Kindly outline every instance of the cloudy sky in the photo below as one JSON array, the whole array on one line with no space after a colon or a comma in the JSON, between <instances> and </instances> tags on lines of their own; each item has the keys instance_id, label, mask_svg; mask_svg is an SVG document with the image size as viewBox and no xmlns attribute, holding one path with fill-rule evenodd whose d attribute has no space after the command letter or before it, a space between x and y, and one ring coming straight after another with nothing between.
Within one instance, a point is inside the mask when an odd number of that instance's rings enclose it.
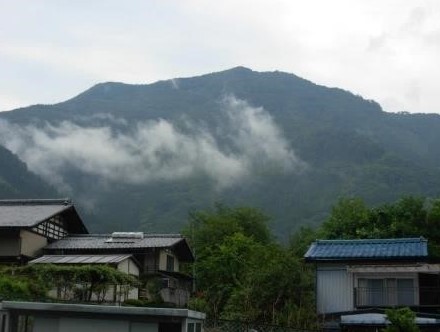
<instances>
[{"instance_id":1,"label":"cloudy sky","mask_svg":"<svg viewBox=\"0 0 440 332\"><path fill-rule=\"evenodd\" d=\"M323 85L340 87L379 102L386 111L430 112L440 113L440 99L437 95L440 78L440 1L436 0L224 0L125 0L0 0L0 112L37 103L54 103L68 99L97 83L105 81L119 81L129 83L151 83L157 80L191 76L223 70L240 65L259 71L280 70L290 72Z\"/></svg>"}]
</instances>

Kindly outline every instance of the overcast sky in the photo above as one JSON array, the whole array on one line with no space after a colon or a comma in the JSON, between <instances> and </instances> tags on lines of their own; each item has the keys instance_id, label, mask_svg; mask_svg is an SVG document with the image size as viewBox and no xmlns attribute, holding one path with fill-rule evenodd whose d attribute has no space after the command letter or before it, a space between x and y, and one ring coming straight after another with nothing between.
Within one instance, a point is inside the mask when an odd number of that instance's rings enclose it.
<instances>
[{"instance_id":1,"label":"overcast sky","mask_svg":"<svg viewBox=\"0 0 440 332\"><path fill-rule=\"evenodd\" d=\"M127 83L151 83L157 80L191 76L223 70L240 65L259 71L281 70L295 74L319 84L346 89L379 102L386 111L430 112L440 113L440 100L438 93L440 82L440 0L434 0L228 0L164 0L152 1L116 0L0 0L0 110L3 111L38 103L56 103L72 97L97 83L105 81L119 81Z\"/></svg>"}]
</instances>

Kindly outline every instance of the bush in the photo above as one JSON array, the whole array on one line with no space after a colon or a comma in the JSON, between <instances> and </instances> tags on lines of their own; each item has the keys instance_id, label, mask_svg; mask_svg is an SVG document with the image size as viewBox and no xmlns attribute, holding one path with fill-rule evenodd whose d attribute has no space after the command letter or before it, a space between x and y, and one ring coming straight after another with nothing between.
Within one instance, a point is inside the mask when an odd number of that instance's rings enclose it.
<instances>
[{"instance_id":1,"label":"bush","mask_svg":"<svg viewBox=\"0 0 440 332\"><path fill-rule=\"evenodd\" d=\"M415 322L416 316L414 312L409 309L410 308L404 307L406 308L394 309L389 309L385 311L387 317L391 324L384 329L383 332L418 332L420 331L418 327Z\"/></svg>"}]
</instances>

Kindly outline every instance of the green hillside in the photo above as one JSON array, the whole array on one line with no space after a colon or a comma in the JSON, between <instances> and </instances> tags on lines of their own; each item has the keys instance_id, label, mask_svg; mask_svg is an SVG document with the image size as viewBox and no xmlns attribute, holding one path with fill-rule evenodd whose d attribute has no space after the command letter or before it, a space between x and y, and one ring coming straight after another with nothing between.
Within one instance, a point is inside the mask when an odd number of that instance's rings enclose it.
<instances>
[{"instance_id":1,"label":"green hillside","mask_svg":"<svg viewBox=\"0 0 440 332\"><path fill-rule=\"evenodd\" d=\"M27 198L48 198L57 197L59 194L38 176L30 172L27 167L26 164L19 160L19 158L8 150L0 146L0 199Z\"/></svg>"},{"instance_id":2,"label":"green hillside","mask_svg":"<svg viewBox=\"0 0 440 332\"><path fill-rule=\"evenodd\" d=\"M225 96L233 96L255 108L261 107L271 116L281 135L305 166L301 171L284 171L278 163L265 162L253 156L251 177L219 189L211 178L205 174L209 169L178 178L157 177L150 181L119 181L101 176L99 167L90 166L88 171L67 163L61 173L71 190L68 194L85 210L89 226L94 231L137 229L148 231L179 231L186 222L188 212L208 207L218 202L236 205L250 205L260 207L273 217L272 226L277 234L283 237L304 224L316 225L322 222L333 204L342 196L360 196L370 203L392 201L406 194L430 196L438 196L440 192L440 115L385 113L377 103L340 89L320 86L291 74L280 72L257 72L241 67L225 71L191 78L162 81L148 85L131 85L119 83L102 83L67 101L56 105L38 105L0 114L10 125L21 127L28 125L44 130L48 123L55 127L66 121L79 127L108 128L112 132L111 139L133 132L142 122L161 119L170 123L188 138L192 138L202 128L214 137L219 148L226 155L238 155L241 150L235 138L229 135L228 128L235 123L227 120L223 112ZM130 147L135 151L142 153L142 147ZM166 159L162 159L161 167L167 167ZM5 177L3 168L0 177Z\"/></svg>"}]
</instances>

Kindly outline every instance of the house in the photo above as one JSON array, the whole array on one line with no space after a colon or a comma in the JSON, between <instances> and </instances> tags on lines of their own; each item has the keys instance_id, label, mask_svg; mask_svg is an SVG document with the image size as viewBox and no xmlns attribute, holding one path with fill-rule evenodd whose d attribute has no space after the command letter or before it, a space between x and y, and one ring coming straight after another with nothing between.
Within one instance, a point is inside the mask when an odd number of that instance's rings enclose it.
<instances>
[{"instance_id":1,"label":"house","mask_svg":"<svg viewBox=\"0 0 440 332\"><path fill-rule=\"evenodd\" d=\"M139 264L139 276L146 284L152 280L159 281L159 292L164 301L180 307L187 305L192 289L192 278L181 271L181 263L194 262L194 256L185 238L180 235L172 234L145 234L141 232L115 232L111 234L89 234L71 235L50 244L44 248L45 255L61 255L65 256L76 255L115 255L130 254ZM151 295L145 286L139 292L139 298L146 298Z\"/></svg>"},{"instance_id":2,"label":"house","mask_svg":"<svg viewBox=\"0 0 440 332\"><path fill-rule=\"evenodd\" d=\"M72 233L77 234L86 234L88 232L71 201L67 199L40 199L36 200L29 199L25 200L0 200L0 263L24 263L40 255L45 246Z\"/></svg>"},{"instance_id":3,"label":"house","mask_svg":"<svg viewBox=\"0 0 440 332\"><path fill-rule=\"evenodd\" d=\"M67 199L29 199L25 200L0 200L0 263L16 263L23 264L33 260L35 264L49 263L58 264L111 264L105 260L112 256L125 257L123 261L114 262L115 269L127 264L133 269L137 269L136 273L146 286L138 291L139 298L152 298L151 287L147 287L147 283L155 282L161 297L164 301L180 307L187 305L192 289L192 278L181 271L182 263L194 262L194 256L185 238L177 234L145 234L141 232L115 232L111 234L89 234L83 222L71 201ZM127 272L131 274L134 270Z\"/></svg>"},{"instance_id":4,"label":"house","mask_svg":"<svg viewBox=\"0 0 440 332\"><path fill-rule=\"evenodd\" d=\"M432 323L432 320L422 320L427 317L421 313L436 312L440 307L440 264L432 264L428 262L427 240L423 238L405 238L403 239L373 239L351 240L318 240L312 243L304 257L306 261L315 265L316 269L316 298L317 312L329 325L360 321L367 325L373 317L378 321L378 315L383 315L383 309L392 307L407 306L418 312L419 321ZM440 325L440 319L434 323Z\"/></svg>"},{"instance_id":5,"label":"house","mask_svg":"<svg viewBox=\"0 0 440 332\"><path fill-rule=\"evenodd\" d=\"M203 322L205 318L205 314L193 310L170 308L150 308L73 304L3 301L0 305L0 332L28 331L39 332L70 332L74 331L89 332L102 331L113 332L203 332Z\"/></svg>"},{"instance_id":6,"label":"house","mask_svg":"<svg viewBox=\"0 0 440 332\"><path fill-rule=\"evenodd\" d=\"M49 264L69 266L100 265L109 266L119 271L137 278L139 277L139 263L130 255L123 255L46 255L29 262L29 264ZM118 284L116 283L99 290L99 294L91 294L90 301L92 302L121 303L130 299L138 299L138 288L125 284ZM65 301L79 300L86 301L85 295L78 299L81 293L84 294L85 288L83 284L79 284L72 287L59 287L52 290L49 294L52 298Z\"/></svg>"}]
</instances>

